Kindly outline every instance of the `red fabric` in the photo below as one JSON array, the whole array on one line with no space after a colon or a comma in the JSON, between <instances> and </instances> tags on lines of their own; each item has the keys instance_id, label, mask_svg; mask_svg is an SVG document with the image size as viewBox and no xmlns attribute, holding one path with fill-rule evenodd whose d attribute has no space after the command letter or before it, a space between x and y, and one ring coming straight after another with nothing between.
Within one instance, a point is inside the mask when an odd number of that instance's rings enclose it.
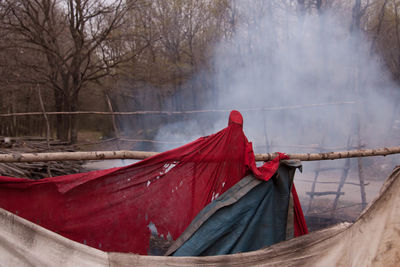
<instances>
[{"instance_id":1,"label":"red fabric","mask_svg":"<svg viewBox=\"0 0 400 267\"><path fill-rule=\"evenodd\" d=\"M292 191L293 200L294 212L294 233L295 237L296 237L307 234L309 232L308 231L305 219L302 210L300 203L294 183L293 182Z\"/></svg>"},{"instance_id":2,"label":"red fabric","mask_svg":"<svg viewBox=\"0 0 400 267\"><path fill-rule=\"evenodd\" d=\"M276 157L272 160L267 162L261 167L259 169L262 174L262 177L271 177L275 174L278 169L280 160L289 159L289 158L286 154L280 153L278 151L278 156Z\"/></svg>"},{"instance_id":3,"label":"red fabric","mask_svg":"<svg viewBox=\"0 0 400 267\"><path fill-rule=\"evenodd\" d=\"M252 146L244 134L242 128L243 119L239 112L232 110L228 127L212 135L204 137L186 145L157 155L129 166L44 179L38 181L0 176L0 207L75 241L106 251L138 253L144 255L148 252L151 231L155 226L159 237L171 236L174 240L182 233L199 211L250 172L254 173L260 179L267 180L273 175L278 167L281 156L258 169L256 168Z\"/></svg>"}]
</instances>

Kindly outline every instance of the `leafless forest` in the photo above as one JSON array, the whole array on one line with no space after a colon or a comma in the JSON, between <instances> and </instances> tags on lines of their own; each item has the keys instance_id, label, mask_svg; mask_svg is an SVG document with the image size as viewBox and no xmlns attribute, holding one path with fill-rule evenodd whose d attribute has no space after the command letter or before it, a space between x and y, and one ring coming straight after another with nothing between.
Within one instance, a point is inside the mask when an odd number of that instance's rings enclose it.
<instances>
[{"instance_id":1,"label":"leafless forest","mask_svg":"<svg viewBox=\"0 0 400 267\"><path fill-rule=\"evenodd\" d=\"M207 80L187 83L197 71L213 71L209 60L214 44L222 38L229 38L238 22L235 8L227 1L149 1L137 0L97 1L87 0L59 1L55 0L19 1L1 1L1 91L1 113L8 113L42 111L39 95L41 93L46 111L77 111L82 110L109 111L108 99L116 111L155 110L180 110L186 108L194 108L211 89ZM95 116L89 119L82 116L58 115L51 118L52 132L58 139L76 142L78 130L87 129L101 131L107 134L110 130L111 121L110 117ZM1 135L37 135L45 132L46 126L42 116L14 117L2 118ZM124 127L130 127L146 137L153 131L154 125L164 122L166 118L160 118L156 121L136 116L124 121Z\"/></svg>"},{"instance_id":2,"label":"leafless forest","mask_svg":"<svg viewBox=\"0 0 400 267\"><path fill-rule=\"evenodd\" d=\"M348 29L349 33L360 32L368 42L370 55L379 55L379 62L395 82L399 82L400 72L399 1L393 0L309 0L236 1L230 0L169 0L109 0L105 1L83 0L1 0L0 5L0 114L9 114L29 112L122 111L179 111L198 110L204 107L218 108L219 98L224 97L217 93L213 73L217 70L214 58L217 45L222 42L229 43L234 37L238 29L259 27L257 18L267 17L273 22L269 27L268 41L279 45L281 34L273 34L275 22L280 24L301 23L306 16L319 17L328 12L338 17ZM186 115L170 115L166 113L128 116L116 116L88 114L84 115L57 114L48 116L51 137L76 143L79 131L97 131L108 137L116 135L115 128L121 133L133 138L154 139L161 125L184 119ZM1 117L0 135L7 136L36 135L46 136L46 119L42 116L25 116L10 115ZM243 11L243 5L253 10ZM249 38L248 46L254 41Z\"/></svg>"}]
</instances>

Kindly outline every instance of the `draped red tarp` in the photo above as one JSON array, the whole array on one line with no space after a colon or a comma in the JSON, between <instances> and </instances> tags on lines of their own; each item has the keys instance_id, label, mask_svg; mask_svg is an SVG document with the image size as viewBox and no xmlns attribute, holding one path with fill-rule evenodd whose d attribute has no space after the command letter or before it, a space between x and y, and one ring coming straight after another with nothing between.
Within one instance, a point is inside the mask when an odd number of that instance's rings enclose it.
<instances>
[{"instance_id":1,"label":"draped red tarp","mask_svg":"<svg viewBox=\"0 0 400 267\"><path fill-rule=\"evenodd\" d=\"M199 211L250 172L260 179L267 180L276 172L280 160L288 157L283 154L259 168L256 167L252 145L247 139L242 130L243 120L239 112L231 111L228 127L212 135L200 138L193 142L183 146L157 155L129 166L49 178L35 181L21 178L0 177L0 207L75 241L106 251L139 253L147 255L151 232L156 232L160 238L175 240L182 233ZM295 216L295 224L304 229L301 219L302 216ZM299 201L294 207L301 212Z\"/></svg>"}]
</instances>

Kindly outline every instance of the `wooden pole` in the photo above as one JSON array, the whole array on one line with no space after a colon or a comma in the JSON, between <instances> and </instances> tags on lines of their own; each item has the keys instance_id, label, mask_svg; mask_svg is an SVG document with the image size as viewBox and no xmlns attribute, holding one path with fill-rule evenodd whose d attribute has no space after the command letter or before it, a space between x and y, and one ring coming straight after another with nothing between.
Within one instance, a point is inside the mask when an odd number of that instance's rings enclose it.
<instances>
[{"instance_id":1,"label":"wooden pole","mask_svg":"<svg viewBox=\"0 0 400 267\"><path fill-rule=\"evenodd\" d=\"M358 166L358 173L360 185L360 190L362 206L362 211L367 205L366 195L365 186L365 180L364 176L363 163L362 158L358 158L357 160ZM358 136L358 144L361 149L362 143L360 129L360 125L358 125L358 130L357 128Z\"/></svg>"},{"instance_id":2,"label":"wooden pole","mask_svg":"<svg viewBox=\"0 0 400 267\"><path fill-rule=\"evenodd\" d=\"M346 182L350 169L350 165L351 163L350 158L345 159L345 163L344 167L342 171L342 175L340 181L338 185L338 190L337 188L335 199L332 207L331 216L334 217L336 213L337 205L339 204L339 200L340 196L344 194L344 192L341 192L342 189Z\"/></svg>"},{"instance_id":3,"label":"wooden pole","mask_svg":"<svg viewBox=\"0 0 400 267\"><path fill-rule=\"evenodd\" d=\"M48 117L46 113L45 107L44 104L41 93L41 89L39 85L38 86L38 95L40 104L43 114L46 124L46 139L48 148L50 148L50 143L49 145L50 139L50 125Z\"/></svg>"},{"instance_id":4,"label":"wooden pole","mask_svg":"<svg viewBox=\"0 0 400 267\"><path fill-rule=\"evenodd\" d=\"M316 186L316 185L319 175L321 168L321 161L318 161L317 164L315 171L314 178L311 189L310 196L309 205L307 210L307 214L310 213L312 207L312 203L314 198L314 194ZM326 151L323 147L325 142L325 138L326 134L325 133L322 137L320 147L320 151L321 153Z\"/></svg>"},{"instance_id":5,"label":"wooden pole","mask_svg":"<svg viewBox=\"0 0 400 267\"><path fill-rule=\"evenodd\" d=\"M38 84L38 95L40 103L41 108L43 112L43 114L46 124L46 136L47 146L49 150L50 148L50 125L46 112L44 104L41 93L41 88ZM51 170L50 172L50 167L47 163L47 168L48 176L51 177L52 177Z\"/></svg>"},{"instance_id":6,"label":"wooden pole","mask_svg":"<svg viewBox=\"0 0 400 267\"><path fill-rule=\"evenodd\" d=\"M337 206L339 203L339 199L343 192L341 192L342 189L346 182L350 169L351 162L350 158L347 158L345 161L344 168L343 166L341 178L339 184L338 183L337 193L332 207L331 216L333 218L335 217ZM348 137L347 146L350 147L351 143L351 136L349 135Z\"/></svg>"},{"instance_id":7,"label":"wooden pole","mask_svg":"<svg viewBox=\"0 0 400 267\"><path fill-rule=\"evenodd\" d=\"M42 153L22 153L0 154L0 162L35 162L58 161L94 160L119 159L136 159L141 160L158 154L158 152L134 151L97 151L95 152L64 152ZM295 159L303 161L331 160L358 157L381 156L400 153L400 146L398 147L391 147L375 149L368 149L344 151L337 152L317 153L287 154L291 159ZM277 153L269 153L265 154L255 154L256 161L270 161L278 155Z\"/></svg>"},{"instance_id":8,"label":"wooden pole","mask_svg":"<svg viewBox=\"0 0 400 267\"><path fill-rule=\"evenodd\" d=\"M112 114L112 122L113 126L114 134L116 138L120 138L121 137L117 127L116 120L114 112L110 98L108 92L104 91L106 92L104 92L109 109Z\"/></svg>"},{"instance_id":9,"label":"wooden pole","mask_svg":"<svg viewBox=\"0 0 400 267\"><path fill-rule=\"evenodd\" d=\"M144 159L153 156L159 153L155 152L129 151L98 151L94 152L63 152L41 153L22 153L4 154L0 154L0 162L36 162L59 161L68 161L91 160L96 160L119 159Z\"/></svg>"},{"instance_id":10,"label":"wooden pole","mask_svg":"<svg viewBox=\"0 0 400 267\"><path fill-rule=\"evenodd\" d=\"M392 154L396 154L400 153L400 146L395 147L388 147L376 149L368 149L354 150L334 152L318 153L312 153L290 154L286 154L292 159L297 159L303 161L331 160L349 158L365 157L376 156L384 156ZM255 154L256 161L270 161L278 155L275 153L269 153L267 154Z\"/></svg>"},{"instance_id":11,"label":"wooden pole","mask_svg":"<svg viewBox=\"0 0 400 267\"><path fill-rule=\"evenodd\" d=\"M366 193L365 188L365 184L364 173L363 169L362 158L358 158L357 160L358 164L358 170L360 186L361 200L362 205L362 209L364 209L367 205Z\"/></svg>"},{"instance_id":12,"label":"wooden pole","mask_svg":"<svg viewBox=\"0 0 400 267\"><path fill-rule=\"evenodd\" d=\"M150 115L159 114L164 114L168 115L179 114L207 113L223 112L227 113L231 111L231 109L212 109L208 110L198 110L176 111L141 111L119 112L109 112L95 111L91 111L55 112L47 112L47 115L71 115L86 114L109 115L139 115L152 114ZM243 109L241 109L240 112L263 111L273 111L288 110L309 108L329 106L336 105L351 105L357 103L353 101L349 101L347 102L343 102L323 103L318 104L296 105L290 106L268 107ZM43 112L25 112L21 113L16 113L0 114L0 117L25 116L38 115L43 115Z\"/></svg>"}]
</instances>

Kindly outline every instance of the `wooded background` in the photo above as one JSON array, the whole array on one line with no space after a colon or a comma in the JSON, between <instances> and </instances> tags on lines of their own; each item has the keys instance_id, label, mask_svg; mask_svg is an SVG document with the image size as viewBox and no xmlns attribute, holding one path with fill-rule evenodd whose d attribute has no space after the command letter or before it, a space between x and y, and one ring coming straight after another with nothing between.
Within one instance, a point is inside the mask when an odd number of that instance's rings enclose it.
<instances>
[{"instance_id":1,"label":"wooded background","mask_svg":"<svg viewBox=\"0 0 400 267\"><path fill-rule=\"evenodd\" d=\"M198 110L206 103L217 108L218 98L212 75L216 68L213 58L217 44L223 41L230 42L239 26L254 25L254 20L259 16L267 16L278 10L285 10L300 18L308 14L317 16L329 11L338 15L348 26L349 32L361 32L371 42L370 55L378 55L383 68L387 68L396 84L400 82L400 32L399 1L395 0L253 0L255 13L242 12L237 0L227 0L9 0L0 0L0 114L40 111L132 111L151 110L177 111ZM61 114L48 117L51 126L50 134L55 138L76 143L78 139L78 131L100 131L105 138L115 136L115 124L122 135L145 139L153 139L162 125L176 121L184 120L188 115L155 115L117 116L113 125L113 116L91 115L69 115ZM46 136L46 120L41 116L9 116L0 118L0 135L7 136L36 135ZM270 17L279 21L279 15ZM40 96L44 100L41 106ZM278 38L276 34L270 38Z\"/></svg>"}]
</instances>

